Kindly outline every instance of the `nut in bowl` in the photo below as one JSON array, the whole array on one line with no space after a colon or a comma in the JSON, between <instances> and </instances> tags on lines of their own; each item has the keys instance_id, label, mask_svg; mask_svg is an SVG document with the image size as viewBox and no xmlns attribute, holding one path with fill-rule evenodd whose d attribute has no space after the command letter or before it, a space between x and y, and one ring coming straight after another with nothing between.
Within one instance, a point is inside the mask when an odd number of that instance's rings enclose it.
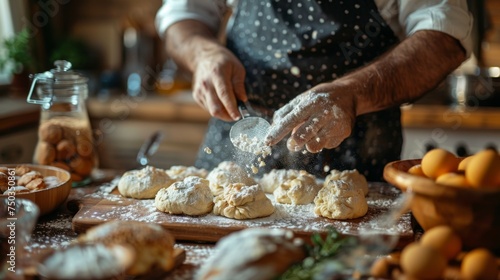
<instances>
[{"instance_id":1,"label":"nut in bowl","mask_svg":"<svg viewBox=\"0 0 500 280\"><path fill-rule=\"evenodd\" d=\"M2 190L0 198L12 196L15 191L15 198L24 198L32 201L40 208L40 215L44 215L52 211L66 201L71 189L71 176L68 171L52 166L29 164L8 164L4 165L0 165L0 186Z\"/></svg>"},{"instance_id":2,"label":"nut in bowl","mask_svg":"<svg viewBox=\"0 0 500 280\"><path fill-rule=\"evenodd\" d=\"M425 231L439 225L448 225L458 233L462 239L466 249L484 247L494 250L500 250L500 206L500 188L462 187L453 186L437 183L434 179L408 172L410 168L420 165L423 160L416 159L412 160L404 160L392 162L386 165L384 171L384 177L387 181L403 191L412 193L411 210L414 216Z\"/></svg>"}]
</instances>

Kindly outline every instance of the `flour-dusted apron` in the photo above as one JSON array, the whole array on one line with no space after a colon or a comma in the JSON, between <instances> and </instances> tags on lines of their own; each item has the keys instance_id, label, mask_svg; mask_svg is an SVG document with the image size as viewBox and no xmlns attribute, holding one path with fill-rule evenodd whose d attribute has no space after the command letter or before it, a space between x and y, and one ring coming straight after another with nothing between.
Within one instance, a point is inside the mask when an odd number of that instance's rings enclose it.
<instances>
[{"instance_id":1,"label":"flour-dusted apron","mask_svg":"<svg viewBox=\"0 0 500 280\"><path fill-rule=\"evenodd\" d=\"M373 0L364 1L310 0L240 0L232 27L228 34L227 45L243 63L247 72L246 80L248 97L254 107L271 121L273 112L301 93L320 83L331 81L347 73L372 61L395 45L398 41L395 35L381 17ZM370 180L381 181L384 164L400 158L402 143L399 107L360 116L356 120L352 135L337 148L314 154L306 152L291 152L287 150L285 140L273 148L273 156L265 160L266 166L260 173L276 168L304 169L318 176L325 176L328 170L335 169L343 170L356 168ZM223 160L232 160L244 165L249 163L243 155L233 147L228 136L232 124L211 118L205 140L199 152L196 166L211 169ZM213 152L209 155L203 151L203 147L209 147Z\"/></svg>"}]
</instances>

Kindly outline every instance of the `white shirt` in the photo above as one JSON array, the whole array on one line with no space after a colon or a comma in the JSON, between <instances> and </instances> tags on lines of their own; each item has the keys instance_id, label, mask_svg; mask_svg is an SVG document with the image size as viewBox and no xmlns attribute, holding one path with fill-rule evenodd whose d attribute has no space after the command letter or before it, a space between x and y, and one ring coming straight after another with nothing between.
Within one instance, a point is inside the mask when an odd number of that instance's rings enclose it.
<instances>
[{"instance_id":1,"label":"white shirt","mask_svg":"<svg viewBox=\"0 0 500 280\"><path fill-rule=\"evenodd\" d=\"M433 30L443 32L459 40L469 56L472 51L472 31L473 19L468 9L467 0L428 0L424 1L416 0L374 0L382 17L400 40L402 40L420 30ZM168 27L177 22L184 20L191 19L201 21L211 28L214 32L218 31L223 23L224 16L228 8L237 9L237 1L227 0L164 0L164 4L157 13L156 20L156 26L159 34L163 36ZM228 24L227 28L231 28L231 24Z\"/></svg>"}]
</instances>

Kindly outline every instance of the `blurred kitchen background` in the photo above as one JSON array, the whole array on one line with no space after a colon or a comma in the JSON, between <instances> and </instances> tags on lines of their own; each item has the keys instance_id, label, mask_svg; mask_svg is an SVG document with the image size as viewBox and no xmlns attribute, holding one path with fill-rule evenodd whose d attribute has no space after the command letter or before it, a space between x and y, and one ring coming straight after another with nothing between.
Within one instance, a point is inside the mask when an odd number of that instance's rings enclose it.
<instances>
[{"instance_id":1,"label":"blurred kitchen background","mask_svg":"<svg viewBox=\"0 0 500 280\"><path fill-rule=\"evenodd\" d=\"M162 43L154 28L154 17L161 4L161 0L138 1L130 0L0 0L0 42L17 34L27 27L31 59L20 75L9 75L4 71L0 76L0 163L13 163L30 162L37 139L39 107L25 102L30 83L27 74L43 72L53 68L53 62L58 59L70 60L74 68L89 77L90 96L86 104L95 134L101 168L137 168L136 155L144 140L159 129L165 135L158 150L150 163L160 167L183 164L192 165L205 130L209 115L195 104L190 94L189 76L177 69L164 53ZM405 130L405 143L402 158L419 158L429 149L436 147L446 148L462 156L473 153L485 147L500 147L500 63L500 0L469 1L471 12L476 16L474 32L475 44L473 57L438 87L416 103L403 106L403 123ZM5 53L5 49L0 49L0 54Z\"/></svg>"}]
</instances>

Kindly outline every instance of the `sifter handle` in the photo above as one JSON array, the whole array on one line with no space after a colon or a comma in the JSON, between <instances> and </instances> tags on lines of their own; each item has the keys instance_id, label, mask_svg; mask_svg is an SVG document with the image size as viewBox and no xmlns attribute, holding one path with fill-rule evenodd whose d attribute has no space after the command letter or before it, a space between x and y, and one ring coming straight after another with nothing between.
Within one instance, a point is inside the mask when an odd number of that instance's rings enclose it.
<instances>
[{"instance_id":1,"label":"sifter handle","mask_svg":"<svg viewBox=\"0 0 500 280\"><path fill-rule=\"evenodd\" d=\"M240 112L241 116L243 119L250 116L250 114L246 104L242 101L241 100L237 100L237 104L239 112Z\"/></svg>"}]
</instances>

